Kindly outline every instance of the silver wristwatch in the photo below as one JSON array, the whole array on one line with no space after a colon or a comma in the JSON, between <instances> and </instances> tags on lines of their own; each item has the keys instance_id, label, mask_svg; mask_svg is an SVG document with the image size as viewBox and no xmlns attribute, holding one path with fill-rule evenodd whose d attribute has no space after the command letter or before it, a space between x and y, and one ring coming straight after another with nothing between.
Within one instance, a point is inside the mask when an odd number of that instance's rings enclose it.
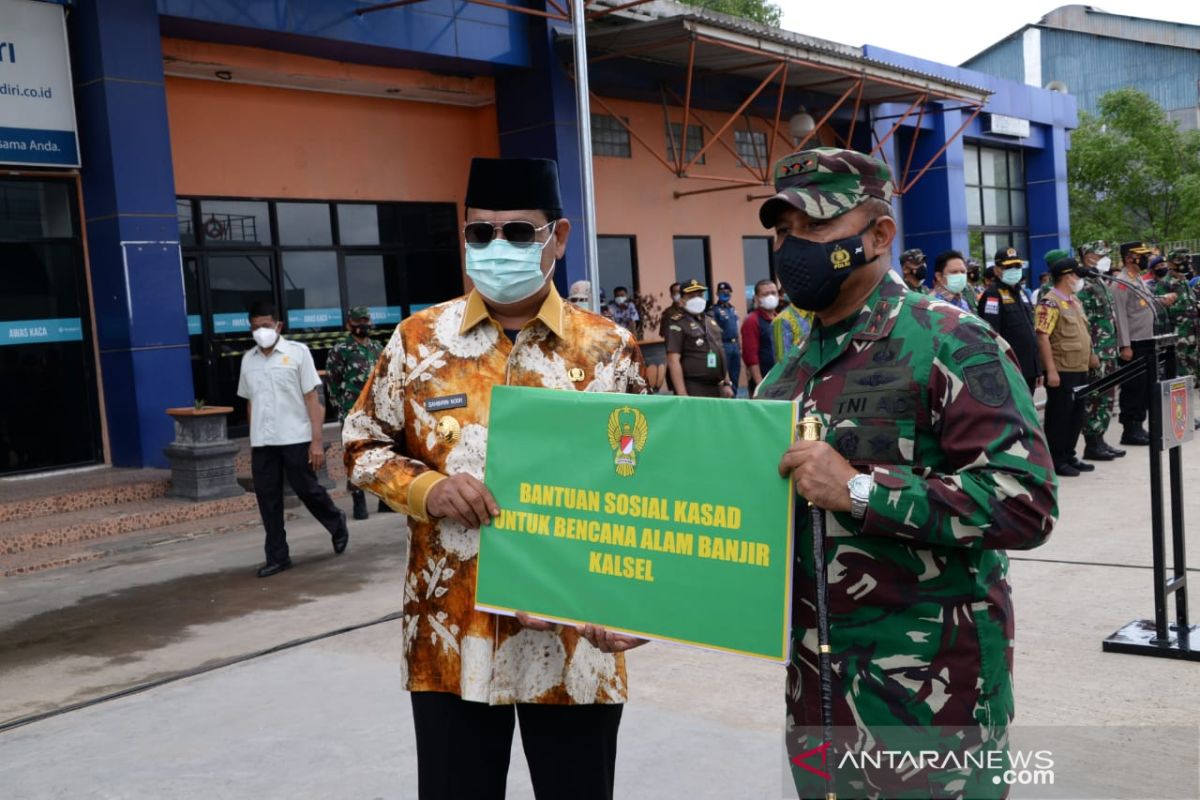
<instances>
[{"instance_id":1,"label":"silver wristwatch","mask_svg":"<svg viewBox=\"0 0 1200 800\"><path fill-rule=\"evenodd\" d=\"M873 474L858 474L847 482L847 487L849 491L852 506L851 513L855 519L860 520L864 518L867 510L870 494L874 484Z\"/></svg>"}]
</instances>

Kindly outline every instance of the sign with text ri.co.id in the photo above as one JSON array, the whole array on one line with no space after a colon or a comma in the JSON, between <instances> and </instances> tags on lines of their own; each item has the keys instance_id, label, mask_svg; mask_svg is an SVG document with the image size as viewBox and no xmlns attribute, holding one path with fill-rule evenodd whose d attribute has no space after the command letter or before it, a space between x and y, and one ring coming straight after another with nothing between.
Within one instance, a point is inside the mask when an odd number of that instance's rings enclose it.
<instances>
[{"instance_id":1,"label":"sign with text ri.co.id","mask_svg":"<svg viewBox=\"0 0 1200 800\"><path fill-rule=\"evenodd\" d=\"M498 386L492 393L485 481L502 511L481 533L476 606L497 613L521 612L565 623L593 623L626 633L782 661L787 659L794 492L776 467L794 438L796 410L792 403L590 393Z\"/></svg>"}]
</instances>

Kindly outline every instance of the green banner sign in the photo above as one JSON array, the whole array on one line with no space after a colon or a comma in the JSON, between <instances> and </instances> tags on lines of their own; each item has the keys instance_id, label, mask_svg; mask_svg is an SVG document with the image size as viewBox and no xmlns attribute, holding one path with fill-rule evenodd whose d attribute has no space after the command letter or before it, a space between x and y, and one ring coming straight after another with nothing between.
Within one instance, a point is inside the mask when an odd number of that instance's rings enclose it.
<instances>
[{"instance_id":1,"label":"green banner sign","mask_svg":"<svg viewBox=\"0 0 1200 800\"><path fill-rule=\"evenodd\" d=\"M793 403L603 394L501 386L493 388L485 479L502 511L481 533L476 607L499 613L521 612L567 623L589 622L639 636L685 643L782 662L787 660L794 491L777 470L779 459L795 438L796 409Z\"/></svg>"}]
</instances>

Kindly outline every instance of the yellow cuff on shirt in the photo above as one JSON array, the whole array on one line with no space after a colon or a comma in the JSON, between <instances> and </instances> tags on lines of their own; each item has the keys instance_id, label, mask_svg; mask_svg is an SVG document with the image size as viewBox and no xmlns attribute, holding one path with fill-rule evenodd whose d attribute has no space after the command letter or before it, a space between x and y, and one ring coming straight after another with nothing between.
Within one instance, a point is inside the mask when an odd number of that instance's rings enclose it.
<instances>
[{"instance_id":1,"label":"yellow cuff on shirt","mask_svg":"<svg viewBox=\"0 0 1200 800\"><path fill-rule=\"evenodd\" d=\"M408 494L408 507L409 515L422 522L430 521L426 507L426 501L430 491L436 484L448 476L434 470L430 470L416 477L409 485Z\"/></svg>"}]
</instances>

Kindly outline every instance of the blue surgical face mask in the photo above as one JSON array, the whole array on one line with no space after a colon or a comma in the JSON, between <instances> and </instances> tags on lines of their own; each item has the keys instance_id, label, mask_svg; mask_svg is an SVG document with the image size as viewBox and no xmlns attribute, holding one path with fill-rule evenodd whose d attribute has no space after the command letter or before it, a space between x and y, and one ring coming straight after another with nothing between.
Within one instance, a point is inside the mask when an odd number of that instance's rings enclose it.
<instances>
[{"instance_id":1,"label":"blue surgical face mask","mask_svg":"<svg viewBox=\"0 0 1200 800\"><path fill-rule=\"evenodd\" d=\"M720 292L718 295L718 299L722 302L728 302L731 298L731 294L727 292Z\"/></svg>"},{"instance_id":2,"label":"blue surgical face mask","mask_svg":"<svg viewBox=\"0 0 1200 800\"><path fill-rule=\"evenodd\" d=\"M544 249L553 239L553 234L546 242L524 246L516 246L504 239L494 239L482 248L466 246L466 270L481 295L498 304L513 304L529 298L538 292L552 273L542 273L541 262Z\"/></svg>"},{"instance_id":3,"label":"blue surgical face mask","mask_svg":"<svg viewBox=\"0 0 1200 800\"><path fill-rule=\"evenodd\" d=\"M945 277L946 289L953 294L959 294L965 289L967 278L966 273L950 274Z\"/></svg>"},{"instance_id":4,"label":"blue surgical face mask","mask_svg":"<svg viewBox=\"0 0 1200 800\"><path fill-rule=\"evenodd\" d=\"M1007 268L1003 270L1001 278L1002 282L1009 286L1016 286L1022 279L1024 272L1022 267Z\"/></svg>"}]
</instances>

